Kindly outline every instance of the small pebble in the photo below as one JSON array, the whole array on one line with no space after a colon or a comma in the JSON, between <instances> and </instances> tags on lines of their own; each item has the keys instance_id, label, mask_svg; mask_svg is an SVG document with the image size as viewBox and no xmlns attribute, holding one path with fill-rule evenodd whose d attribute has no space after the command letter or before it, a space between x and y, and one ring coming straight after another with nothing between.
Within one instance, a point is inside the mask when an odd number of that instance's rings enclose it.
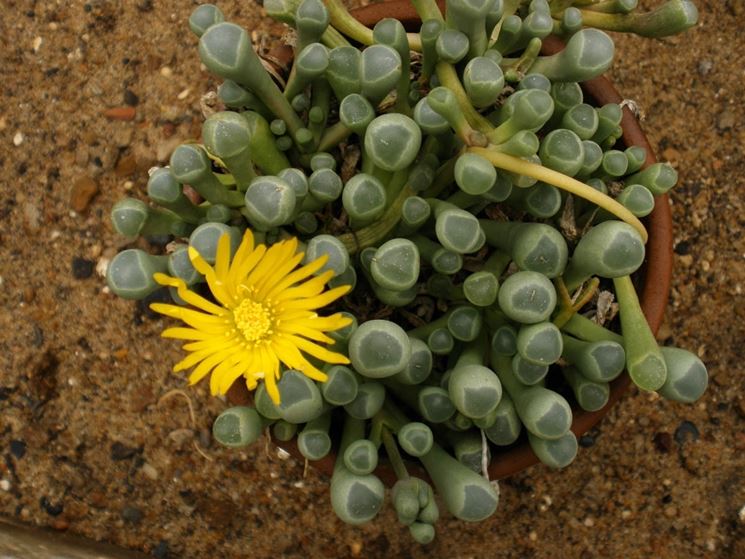
<instances>
[{"instance_id":1,"label":"small pebble","mask_svg":"<svg viewBox=\"0 0 745 559\"><path fill-rule=\"evenodd\" d=\"M669 453L672 448L673 438L669 433L665 432L657 432L654 437L654 442L656 449L660 452L665 453Z\"/></svg>"},{"instance_id":2,"label":"small pebble","mask_svg":"<svg viewBox=\"0 0 745 559\"><path fill-rule=\"evenodd\" d=\"M72 274L75 279L86 279L92 276L93 272L95 268L95 262L91 260L86 259L79 257L74 257L72 261Z\"/></svg>"},{"instance_id":3,"label":"small pebble","mask_svg":"<svg viewBox=\"0 0 745 559\"><path fill-rule=\"evenodd\" d=\"M139 97L135 93L128 89L125 89L123 97L124 103L129 106L136 107L139 103Z\"/></svg>"},{"instance_id":4,"label":"small pebble","mask_svg":"<svg viewBox=\"0 0 745 559\"><path fill-rule=\"evenodd\" d=\"M95 180L88 176L80 176L73 184L70 195L70 206L75 212L82 213L87 209L93 198L99 191L99 186Z\"/></svg>"},{"instance_id":5,"label":"small pebble","mask_svg":"<svg viewBox=\"0 0 745 559\"><path fill-rule=\"evenodd\" d=\"M112 120L127 121L135 120L134 119L136 115L136 108L129 106L122 107L116 107L108 109L103 112L104 116Z\"/></svg>"},{"instance_id":6,"label":"small pebble","mask_svg":"<svg viewBox=\"0 0 745 559\"><path fill-rule=\"evenodd\" d=\"M138 448L129 447L119 442L112 443L110 455L112 460L117 461L125 460L131 458L136 454L140 452Z\"/></svg>"},{"instance_id":7,"label":"small pebble","mask_svg":"<svg viewBox=\"0 0 745 559\"><path fill-rule=\"evenodd\" d=\"M38 36L34 38L32 45L34 53L38 52L43 42L43 38L39 36Z\"/></svg>"},{"instance_id":8,"label":"small pebble","mask_svg":"<svg viewBox=\"0 0 745 559\"><path fill-rule=\"evenodd\" d=\"M595 522L593 518L591 517L587 517L583 522L584 526L587 527L593 527L595 524Z\"/></svg>"},{"instance_id":9,"label":"small pebble","mask_svg":"<svg viewBox=\"0 0 745 559\"><path fill-rule=\"evenodd\" d=\"M46 496L42 496L40 500L40 505L49 515L54 517L59 516L63 512L64 508L62 503L51 503Z\"/></svg>"},{"instance_id":10,"label":"small pebble","mask_svg":"<svg viewBox=\"0 0 745 559\"><path fill-rule=\"evenodd\" d=\"M16 147L20 146L23 142L24 141L24 137L23 133L19 131L14 135L13 139L13 143Z\"/></svg>"},{"instance_id":11,"label":"small pebble","mask_svg":"<svg viewBox=\"0 0 745 559\"><path fill-rule=\"evenodd\" d=\"M17 459L21 459L25 455L27 446L25 442L21 440L11 440L9 445L10 451Z\"/></svg>"},{"instance_id":12,"label":"small pebble","mask_svg":"<svg viewBox=\"0 0 745 559\"><path fill-rule=\"evenodd\" d=\"M587 448L592 447L595 443L595 439L591 435L585 434L580 437L578 442L581 447Z\"/></svg>"},{"instance_id":13,"label":"small pebble","mask_svg":"<svg viewBox=\"0 0 745 559\"><path fill-rule=\"evenodd\" d=\"M728 108L720 113L717 119L717 128L721 131L725 131L733 128L736 122L736 118L734 112Z\"/></svg>"},{"instance_id":14,"label":"small pebble","mask_svg":"<svg viewBox=\"0 0 745 559\"><path fill-rule=\"evenodd\" d=\"M697 68L700 75L705 76L709 74L713 68L714 64L712 60L706 59L700 61Z\"/></svg>"},{"instance_id":15,"label":"small pebble","mask_svg":"<svg viewBox=\"0 0 745 559\"><path fill-rule=\"evenodd\" d=\"M169 549L169 543L162 539L152 551L151 554L157 559L166 559L169 555L170 550Z\"/></svg>"},{"instance_id":16,"label":"small pebble","mask_svg":"<svg viewBox=\"0 0 745 559\"><path fill-rule=\"evenodd\" d=\"M700 433L697 427L691 421L683 421L676 430L674 436L676 442L681 446L688 441L694 441L700 439Z\"/></svg>"},{"instance_id":17,"label":"small pebble","mask_svg":"<svg viewBox=\"0 0 745 559\"><path fill-rule=\"evenodd\" d=\"M142 511L138 508L132 506L126 505L122 510L121 515L124 520L133 524L138 524L141 522L144 515Z\"/></svg>"},{"instance_id":18,"label":"small pebble","mask_svg":"<svg viewBox=\"0 0 745 559\"><path fill-rule=\"evenodd\" d=\"M2 479L1 481L0 479L0 490L4 491L5 492L9 491L11 487L11 485L10 481L6 479Z\"/></svg>"},{"instance_id":19,"label":"small pebble","mask_svg":"<svg viewBox=\"0 0 745 559\"><path fill-rule=\"evenodd\" d=\"M141 470L143 474L148 478L152 480L157 480L159 476L157 469L149 463L145 462L142 466Z\"/></svg>"},{"instance_id":20,"label":"small pebble","mask_svg":"<svg viewBox=\"0 0 745 559\"><path fill-rule=\"evenodd\" d=\"M160 73L162 77L167 77L167 78L172 76L173 72L171 68L167 66L165 66L160 69Z\"/></svg>"}]
</instances>

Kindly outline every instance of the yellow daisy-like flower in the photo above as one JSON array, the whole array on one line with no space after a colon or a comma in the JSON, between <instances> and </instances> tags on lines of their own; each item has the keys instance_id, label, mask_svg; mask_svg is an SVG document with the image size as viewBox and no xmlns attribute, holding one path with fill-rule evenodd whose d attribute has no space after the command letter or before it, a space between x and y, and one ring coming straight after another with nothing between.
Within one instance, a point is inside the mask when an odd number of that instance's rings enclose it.
<instances>
[{"instance_id":1,"label":"yellow daisy-like flower","mask_svg":"<svg viewBox=\"0 0 745 559\"><path fill-rule=\"evenodd\" d=\"M335 364L349 364L349 359L320 345L334 342L326 333L350 325L351 320L339 313L325 317L317 315L316 310L328 305L349 291L350 286L340 286L324 292L327 283L333 276L332 270L315 275L326 263L327 255L297 269L305 254L297 252L297 238L279 242L268 248L262 244L255 246L251 231L247 230L231 262L229 237L225 234L219 239L214 267L209 265L192 246L187 252L195 269L204 275L217 304L189 290L183 280L159 273L153 276L159 284L176 288L179 296L195 309L169 304L154 303L150 306L154 311L180 320L190 326L169 328L162 333L163 337L190 340L182 347L190 354L174 366L174 372L196 366L188 379L194 385L211 372L210 387L212 394L224 394L236 379L244 375L248 389L253 390L263 378L268 393L276 404L280 399L277 383L280 373L280 363L291 369L295 369L316 380L325 381L328 377L305 357L304 353L323 361Z\"/></svg>"}]
</instances>

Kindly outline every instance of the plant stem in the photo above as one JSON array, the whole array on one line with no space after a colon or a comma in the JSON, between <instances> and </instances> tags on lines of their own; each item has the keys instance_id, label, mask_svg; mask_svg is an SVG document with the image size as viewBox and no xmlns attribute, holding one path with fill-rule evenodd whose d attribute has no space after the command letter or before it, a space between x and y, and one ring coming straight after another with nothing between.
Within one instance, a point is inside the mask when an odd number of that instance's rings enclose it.
<instances>
[{"instance_id":1,"label":"plant stem","mask_svg":"<svg viewBox=\"0 0 745 559\"><path fill-rule=\"evenodd\" d=\"M353 233L347 233L337 236L337 239L343 243L350 255L354 254L363 249L377 244L381 240L391 233L400 219L402 206L407 198L417 194L406 184L402 189L391 205L386 211L381 218L374 223Z\"/></svg>"},{"instance_id":2,"label":"plant stem","mask_svg":"<svg viewBox=\"0 0 745 559\"><path fill-rule=\"evenodd\" d=\"M555 283L559 297L560 311L552 321L558 328L562 328L574 315L592 299L599 286L599 282L598 278L592 278L587 285L573 302L569 294L565 282L560 278L556 278Z\"/></svg>"},{"instance_id":3,"label":"plant stem","mask_svg":"<svg viewBox=\"0 0 745 559\"><path fill-rule=\"evenodd\" d=\"M355 19L348 11L340 0L323 0L330 14L330 25L343 34L358 42L368 46L374 44L373 35L372 30ZM421 52L421 41L418 34L408 33L407 37L410 49ZM325 33L323 38L331 39L331 36L327 37Z\"/></svg>"},{"instance_id":4,"label":"plant stem","mask_svg":"<svg viewBox=\"0 0 745 559\"><path fill-rule=\"evenodd\" d=\"M575 313L562 327L562 330L576 337L588 342L607 341L613 341L623 345L625 339L620 335L611 331L583 316Z\"/></svg>"},{"instance_id":5,"label":"plant stem","mask_svg":"<svg viewBox=\"0 0 745 559\"><path fill-rule=\"evenodd\" d=\"M332 48L344 46L351 46L350 44L338 30L333 27L329 25L321 37L321 42L326 46L331 49Z\"/></svg>"},{"instance_id":6,"label":"plant stem","mask_svg":"<svg viewBox=\"0 0 745 559\"><path fill-rule=\"evenodd\" d=\"M624 276L613 280L620 311L621 326L626 354L627 369L631 378L636 385L645 390L658 390L665 382L667 375L666 363L642 310L630 276Z\"/></svg>"},{"instance_id":7,"label":"plant stem","mask_svg":"<svg viewBox=\"0 0 745 559\"><path fill-rule=\"evenodd\" d=\"M318 151L328 151L336 146L351 135L352 131L341 122L338 122L333 125L327 127L320 140L318 147Z\"/></svg>"},{"instance_id":8,"label":"plant stem","mask_svg":"<svg viewBox=\"0 0 745 559\"><path fill-rule=\"evenodd\" d=\"M443 62L436 63L436 73L441 85L451 90L455 96L461 110L470 124L479 131L487 135L493 128L490 122L477 111L470 101L466 92L461 83L457 73L453 65Z\"/></svg>"},{"instance_id":9,"label":"plant stem","mask_svg":"<svg viewBox=\"0 0 745 559\"><path fill-rule=\"evenodd\" d=\"M408 479L409 475L399 451L398 446L391 433L384 425L381 434L383 443L390 463L398 479Z\"/></svg>"},{"instance_id":10,"label":"plant stem","mask_svg":"<svg viewBox=\"0 0 745 559\"><path fill-rule=\"evenodd\" d=\"M648 234L642 223L626 208L612 198L573 178L543 166L528 162L510 155L498 152L489 148L469 147L468 151L475 153L489 160L495 167L521 175L528 176L552 185L592 203L614 215L619 219L626 222L638 231L644 243L648 242Z\"/></svg>"}]
</instances>

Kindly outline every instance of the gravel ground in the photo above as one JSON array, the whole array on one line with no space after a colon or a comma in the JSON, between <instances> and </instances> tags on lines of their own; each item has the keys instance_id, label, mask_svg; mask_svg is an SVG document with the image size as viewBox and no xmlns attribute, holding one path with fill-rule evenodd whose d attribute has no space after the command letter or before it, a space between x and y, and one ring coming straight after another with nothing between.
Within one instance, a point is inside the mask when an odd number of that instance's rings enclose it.
<instances>
[{"instance_id":1,"label":"gravel ground","mask_svg":"<svg viewBox=\"0 0 745 559\"><path fill-rule=\"evenodd\" d=\"M117 544L162 557L448 557L583 558L605 557L710 558L745 557L745 451L743 373L745 331L743 239L745 108L741 87L745 81L745 8L740 0L698 0L702 23L684 36L660 41L618 37L617 61L611 73L620 90L640 105L652 144L680 171L680 185L672 196L676 232L674 284L662 339L696 351L710 366L711 387L699 403L685 407L632 391L583 443L574 465L557 473L539 465L502 483L502 499L496 516L476 526L444 517L433 545L418 547L387 508L374 523L357 529L341 524L330 509L326 479L262 443L242 452L228 452L210 444L208 428L223 405L200 386L163 399L170 390L185 388L183 377L169 373L179 347L157 337L164 324L137 305L107 295L97 267L125 244L108 223L109 207L124 195L143 196L148 168L166 160L175 145L199 133L201 95L218 83L199 67L195 38L185 29L194 2L166 0L36 2L31 0L6 0L0 13L0 28L7 42L2 51L0 125L0 302L0 432L0 515ZM220 2L227 15L262 36L279 37L283 30L263 17L261 8L250 0Z\"/></svg>"}]
</instances>

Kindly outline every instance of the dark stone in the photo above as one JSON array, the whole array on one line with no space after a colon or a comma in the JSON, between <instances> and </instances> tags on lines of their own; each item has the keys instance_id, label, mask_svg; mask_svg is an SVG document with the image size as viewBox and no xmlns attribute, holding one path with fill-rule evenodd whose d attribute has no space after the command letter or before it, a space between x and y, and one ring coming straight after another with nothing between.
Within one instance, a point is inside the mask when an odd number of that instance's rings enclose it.
<instances>
[{"instance_id":1,"label":"dark stone","mask_svg":"<svg viewBox=\"0 0 745 559\"><path fill-rule=\"evenodd\" d=\"M691 422L686 420L682 422L676 430L674 436L676 442L681 446L688 441L694 441L700 439L700 433L697 427Z\"/></svg>"},{"instance_id":2,"label":"dark stone","mask_svg":"<svg viewBox=\"0 0 745 559\"><path fill-rule=\"evenodd\" d=\"M124 94L124 104L131 106L137 106L139 103L139 97L135 93L128 89L125 89Z\"/></svg>"},{"instance_id":3,"label":"dark stone","mask_svg":"<svg viewBox=\"0 0 745 559\"><path fill-rule=\"evenodd\" d=\"M26 443L21 440L11 440L9 445L10 451L17 459L21 459L25 455L27 447Z\"/></svg>"},{"instance_id":4,"label":"dark stone","mask_svg":"<svg viewBox=\"0 0 745 559\"><path fill-rule=\"evenodd\" d=\"M110 455L112 460L117 461L127 460L138 454L141 450L137 448L129 447L119 442L114 442L111 447L111 451Z\"/></svg>"},{"instance_id":5,"label":"dark stone","mask_svg":"<svg viewBox=\"0 0 745 559\"><path fill-rule=\"evenodd\" d=\"M63 512L64 508L62 503L51 503L46 496L42 496L40 500L40 505L49 515L54 517L59 516Z\"/></svg>"},{"instance_id":6,"label":"dark stone","mask_svg":"<svg viewBox=\"0 0 745 559\"><path fill-rule=\"evenodd\" d=\"M665 453L669 453L672 448L673 440L672 436L666 432L659 432L654 435L654 442L656 449L660 452Z\"/></svg>"},{"instance_id":7,"label":"dark stone","mask_svg":"<svg viewBox=\"0 0 745 559\"><path fill-rule=\"evenodd\" d=\"M152 11L154 6L152 0L143 0L137 4L137 9L142 12L147 12Z\"/></svg>"},{"instance_id":8,"label":"dark stone","mask_svg":"<svg viewBox=\"0 0 745 559\"><path fill-rule=\"evenodd\" d=\"M27 171L28 167L25 161L20 163L17 167L17 172L19 176L24 176Z\"/></svg>"},{"instance_id":9,"label":"dark stone","mask_svg":"<svg viewBox=\"0 0 745 559\"><path fill-rule=\"evenodd\" d=\"M688 241L682 241L678 243L677 243L674 248L675 253L681 255L685 255L689 254L690 250L690 245Z\"/></svg>"},{"instance_id":10,"label":"dark stone","mask_svg":"<svg viewBox=\"0 0 745 559\"><path fill-rule=\"evenodd\" d=\"M86 3L83 7L84 11L86 12L90 12L92 11L92 7L91 5Z\"/></svg>"},{"instance_id":11,"label":"dark stone","mask_svg":"<svg viewBox=\"0 0 745 559\"><path fill-rule=\"evenodd\" d=\"M167 541L161 540L153 550L152 549L151 555L157 559L167 559L170 554L169 545Z\"/></svg>"},{"instance_id":12,"label":"dark stone","mask_svg":"<svg viewBox=\"0 0 745 559\"><path fill-rule=\"evenodd\" d=\"M144 514L139 508L127 505L122 510L121 515L124 520L133 524L138 524L142 521Z\"/></svg>"},{"instance_id":13,"label":"dark stone","mask_svg":"<svg viewBox=\"0 0 745 559\"><path fill-rule=\"evenodd\" d=\"M39 325L34 323L32 333L32 345L38 348L42 346L44 342L44 332Z\"/></svg>"},{"instance_id":14,"label":"dark stone","mask_svg":"<svg viewBox=\"0 0 745 559\"><path fill-rule=\"evenodd\" d=\"M671 503L673 499L671 495L669 494L667 494L663 496L662 501L663 504L667 504Z\"/></svg>"},{"instance_id":15,"label":"dark stone","mask_svg":"<svg viewBox=\"0 0 745 559\"><path fill-rule=\"evenodd\" d=\"M586 448L592 447L595 443L595 438L589 434L585 434L580 437L578 442L581 447Z\"/></svg>"},{"instance_id":16,"label":"dark stone","mask_svg":"<svg viewBox=\"0 0 745 559\"><path fill-rule=\"evenodd\" d=\"M93 162L96 166L100 168L103 167L103 163L100 157L99 156L95 156L97 157L94 157Z\"/></svg>"},{"instance_id":17,"label":"dark stone","mask_svg":"<svg viewBox=\"0 0 745 559\"><path fill-rule=\"evenodd\" d=\"M0 387L0 401L4 401L7 400L12 392L12 389L8 387Z\"/></svg>"},{"instance_id":18,"label":"dark stone","mask_svg":"<svg viewBox=\"0 0 745 559\"><path fill-rule=\"evenodd\" d=\"M92 276L95 266L95 262L79 257L74 257L72 261L72 274L75 279L86 279Z\"/></svg>"},{"instance_id":19,"label":"dark stone","mask_svg":"<svg viewBox=\"0 0 745 559\"><path fill-rule=\"evenodd\" d=\"M170 295L168 288L160 288L149 295L142 299L136 301L133 322L136 325L140 325L144 323L144 319L158 319L162 316L150 309L150 304L155 302L172 304L173 300Z\"/></svg>"}]
</instances>

